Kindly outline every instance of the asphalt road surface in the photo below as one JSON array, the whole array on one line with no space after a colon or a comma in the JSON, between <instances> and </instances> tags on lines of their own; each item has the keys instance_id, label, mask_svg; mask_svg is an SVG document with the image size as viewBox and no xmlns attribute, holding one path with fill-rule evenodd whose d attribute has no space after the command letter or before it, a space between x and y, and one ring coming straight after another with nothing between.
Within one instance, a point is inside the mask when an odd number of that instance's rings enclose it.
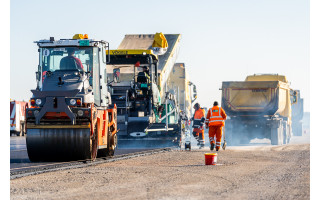
<instances>
[{"instance_id":1,"label":"asphalt road surface","mask_svg":"<svg viewBox=\"0 0 320 200\"><path fill-rule=\"evenodd\" d=\"M11 136L10 139L10 172L14 172L21 171L28 169L36 168L40 166L49 166L63 164L62 162L39 162L33 163L29 160L26 147L26 141L25 137ZM137 152L143 151L149 149L116 149L115 154L115 155L119 155Z\"/></svg>"},{"instance_id":2,"label":"asphalt road surface","mask_svg":"<svg viewBox=\"0 0 320 200\"><path fill-rule=\"evenodd\" d=\"M245 199L310 199L310 153L309 136L305 135L301 137L293 138L291 144L278 146L271 146L267 140L252 141L248 146L229 147L224 151L218 152L218 162L216 166L204 164L204 153L210 152L208 147L200 150L195 148L191 151L174 151L102 164L90 167L52 172L15 179L10 181L11 199L106 199L153 199Z\"/></svg>"}]
</instances>

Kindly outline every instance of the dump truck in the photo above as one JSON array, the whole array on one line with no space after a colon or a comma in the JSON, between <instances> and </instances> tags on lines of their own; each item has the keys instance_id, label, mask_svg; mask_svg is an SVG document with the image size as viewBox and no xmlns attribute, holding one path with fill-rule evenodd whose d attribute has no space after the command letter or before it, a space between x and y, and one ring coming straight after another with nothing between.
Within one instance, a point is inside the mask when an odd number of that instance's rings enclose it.
<instances>
[{"instance_id":1,"label":"dump truck","mask_svg":"<svg viewBox=\"0 0 320 200\"><path fill-rule=\"evenodd\" d=\"M77 34L71 39L65 39L55 40L53 36L48 40L41 40L34 42L38 45L39 59L39 64L36 74L37 88L30 91L34 94L30 100L30 108L26 108L26 130L27 134L26 141L27 150L30 161L90 160L94 160L98 156L113 156L117 143L117 110L116 105L112 105L110 94L107 87L106 66L109 57L105 53L109 47L109 43L102 40L89 39L87 35Z\"/></svg>"},{"instance_id":2,"label":"dump truck","mask_svg":"<svg viewBox=\"0 0 320 200\"><path fill-rule=\"evenodd\" d=\"M24 136L26 132L25 125L26 120L25 115L25 111L28 106L28 102L12 100L10 100L10 136L14 134L18 136Z\"/></svg>"},{"instance_id":3,"label":"dump truck","mask_svg":"<svg viewBox=\"0 0 320 200\"><path fill-rule=\"evenodd\" d=\"M296 103L296 92L291 89L288 80L284 75L272 74L254 74L246 77L245 81L225 82L222 83L222 107L228 116L226 123L226 139L228 144L235 145L242 143L249 143L251 139L257 138L260 139L266 138L270 139L272 145L279 145L289 143L292 133L292 120L291 107L293 103Z\"/></svg>"},{"instance_id":4,"label":"dump truck","mask_svg":"<svg viewBox=\"0 0 320 200\"><path fill-rule=\"evenodd\" d=\"M300 95L300 90L296 90L297 94L297 103L292 105L292 127L293 135L296 136L302 136L303 130L303 120L302 122L304 111L304 100Z\"/></svg>"},{"instance_id":5,"label":"dump truck","mask_svg":"<svg viewBox=\"0 0 320 200\"><path fill-rule=\"evenodd\" d=\"M112 101L116 103L118 107L118 125L119 129L118 136L119 148L137 148L177 146L182 146L184 139L186 129L188 129L187 122L190 117L190 108L193 100L191 96L196 97L196 87L188 79L184 64L175 64L175 62L180 41L180 34L166 34L159 33L155 34L126 35L117 50L110 50L110 62L107 66L107 72L113 71L113 73L108 73L108 77L110 84Z\"/></svg>"}]
</instances>

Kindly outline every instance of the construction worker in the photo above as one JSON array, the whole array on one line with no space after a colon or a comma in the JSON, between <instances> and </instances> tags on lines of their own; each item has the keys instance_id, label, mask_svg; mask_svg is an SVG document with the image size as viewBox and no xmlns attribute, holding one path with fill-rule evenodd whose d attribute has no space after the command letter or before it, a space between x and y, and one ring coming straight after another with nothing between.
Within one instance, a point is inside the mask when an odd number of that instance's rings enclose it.
<instances>
[{"instance_id":1,"label":"construction worker","mask_svg":"<svg viewBox=\"0 0 320 200\"><path fill-rule=\"evenodd\" d=\"M80 59L75 57L74 55L75 53L75 48L67 48L67 50L68 56L65 57L61 59L60 64L60 69L66 70L67 69L78 69L83 70L84 68Z\"/></svg>"},{"instance_id":2,"label":"construction worker","mask_svg":"<svg viewBox=\"0 0 320 200\"><path fill-rule=\"evenodd\" d=\"M215 101L212 108L209 109L207 114L205 123L207 129L209 126L209 132L210 148L211 152L215 147L217 152L218 151L219 151L221 144L222 132L222 128L224 125L224 120L226 120L227 115L226 115L224 110L220 107L219 108L218 103L219 102ZM215 137L215 142L214 140Z\"/></svg>"},{"instance_id":3,"label":"construction worker","mask_svg":"<svg viewBox=\"0 0 320 200\"><path fill-rule=\"evenodd\" d=\"M194 115L192 119L193 121L193 135L198 142L197 146L198 145L200 149L204 147L205 142L204 135L204 127L203 127L205 120L205 110L201 108L199 103L196 103L193 108L195 109Z\"/></svg>"}]
</instances>

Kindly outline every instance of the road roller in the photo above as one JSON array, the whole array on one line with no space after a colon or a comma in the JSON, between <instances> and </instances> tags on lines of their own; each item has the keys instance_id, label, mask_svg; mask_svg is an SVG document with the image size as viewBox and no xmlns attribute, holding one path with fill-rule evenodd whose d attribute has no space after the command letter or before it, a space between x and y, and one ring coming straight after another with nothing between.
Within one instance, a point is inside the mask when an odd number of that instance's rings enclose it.
<instances>
[{"instance_id":1,"label":"road roller","mask_svg":"<svg viewBox=\"0 0 320 200\"><path fill-rule=\"evenodd\" d=\"M110 94L108 90L106 64L110 61L110 57L107 53L109 48L109 43L102 40L89 39L88 35L77 34L71 39L65 39L55 40L53 36L48 40L41 40L34 42L38 45L39 59L39 64L36 73L36 78L37 84L36 89L30 91L33 94L30 100L30 107L26 111L26 145L29 158L31 162L49 161L95 160L98 157L102 157L113 156L117 143L117 109L116 105L112 105Z\"/></svg>"}]
</instances>

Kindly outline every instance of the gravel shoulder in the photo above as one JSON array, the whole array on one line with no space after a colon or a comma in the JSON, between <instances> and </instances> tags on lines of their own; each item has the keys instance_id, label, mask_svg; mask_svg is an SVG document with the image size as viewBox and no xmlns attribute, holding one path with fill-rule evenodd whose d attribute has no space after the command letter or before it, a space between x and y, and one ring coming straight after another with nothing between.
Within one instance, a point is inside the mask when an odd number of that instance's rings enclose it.
<instances>
[{"instance_id":1,"label":"gravel shoulder","mask_svg":"<svg viewBox=\"0 0 320 200\"><path fill-rule=\"evenodd\" d=\"M209 152L208 147L202 150L184 151L174 151L98 165L91 167L53 172L16 179L10 181L11 199L130 199L237 199L310 199L310 144L291 144L290 145L276 146L233 147L218 153L218 166L204 166L204 153Z\"/></svg>"}]
</instances>

